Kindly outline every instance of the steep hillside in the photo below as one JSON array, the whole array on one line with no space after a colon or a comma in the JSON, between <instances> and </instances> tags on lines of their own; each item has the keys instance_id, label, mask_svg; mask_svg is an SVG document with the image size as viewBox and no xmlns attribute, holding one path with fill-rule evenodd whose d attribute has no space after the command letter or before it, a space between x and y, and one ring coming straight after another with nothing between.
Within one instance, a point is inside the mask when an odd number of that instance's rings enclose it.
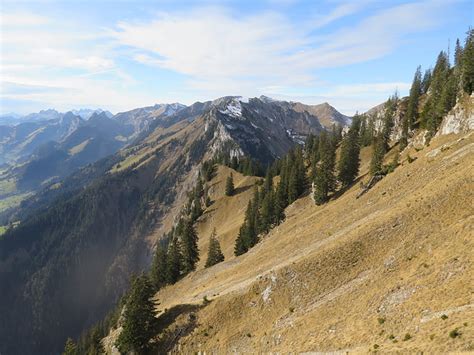
<instances>
[{"instance_id":1,"label":"steep hillside","mask_svg":"<svg viewBox=\"0 0 474 355\"><path fill-rule=\"evenodd\" d=\"M269 233L258 245L242 256L229 258L226 230L237 235L232 221L224 217L232 212L239 219L243 216L237 201L249 196L218 197L214 203L222 205L220 213L210 207L199 222L201 258L205 257L208 232L215 227L225 236L222 240L227 260L208 269L201 269L174 285L164 288L156 295L158 312L167 329L159 340L162 350L174 352L241 352L337 351L366 352L371 350L444 352L453 350L472 351L474 346L472 288L474 246L472 238L474 208L473 203L474 137L472 133L436 137L429 147L421 150L409 149L403 153L400 166L357 200L358 185L323 206L315 206L309 197L302 198L287 208L285 221ZM212 184L220 187L227 172L221 169ZM367 180L365 168L360 179ZM104 343L110 345L112 339L105 339ZM212 302L203 303L204 296Z\"/></svg>"}]
</instances>

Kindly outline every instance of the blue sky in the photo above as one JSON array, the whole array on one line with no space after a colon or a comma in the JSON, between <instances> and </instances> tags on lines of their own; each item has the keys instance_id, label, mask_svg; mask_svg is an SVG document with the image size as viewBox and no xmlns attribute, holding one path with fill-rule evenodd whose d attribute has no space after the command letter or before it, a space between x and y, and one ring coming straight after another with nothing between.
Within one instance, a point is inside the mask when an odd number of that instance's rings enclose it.
<instances>
[{"instance_id":1,"label":"blue sky","mask_svg":"<svg viewBox=\"0 0 474 355\"><path fill-rule=\"evenodd\" d=\"M0 57L0 113L14 112L25 113L53 107L62 111L83 107L108 109L114 113L156 103L179 102L186 104L213 99L224 95L267 96L313 104L327 101L346 114L364 111L381 102L397 89L406 96L417 64L426 69L433 65L439 51L453 46L457 37L464 39L465 32L474 22L474 2L458 0L433 1L339 0L313 1L283 0L251 1L72 1L40 1L3 0L1 10Z\"/></svg>"}]
</instances>

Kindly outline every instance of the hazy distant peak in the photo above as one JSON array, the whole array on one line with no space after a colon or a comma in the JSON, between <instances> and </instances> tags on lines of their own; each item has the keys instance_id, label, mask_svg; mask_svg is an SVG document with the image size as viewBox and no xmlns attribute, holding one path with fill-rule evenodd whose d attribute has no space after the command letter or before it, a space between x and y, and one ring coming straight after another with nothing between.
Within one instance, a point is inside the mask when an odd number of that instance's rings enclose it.
<instances>
[{"instance_id":1,"label":"hazy distant peak","mask_svg":"<svg viewBox=\"0 0 474 355\"><path fill-rule=\"evenodd\" d=\"M73 110L70 111L76 115L81 116L82 118L87 120L88 119L95 113L100 113L104 112L110 119L113 115L111 112L104 110L100 108L96 109L92 109L82 108L81 109Z\"/></svg>"}]
</instances>

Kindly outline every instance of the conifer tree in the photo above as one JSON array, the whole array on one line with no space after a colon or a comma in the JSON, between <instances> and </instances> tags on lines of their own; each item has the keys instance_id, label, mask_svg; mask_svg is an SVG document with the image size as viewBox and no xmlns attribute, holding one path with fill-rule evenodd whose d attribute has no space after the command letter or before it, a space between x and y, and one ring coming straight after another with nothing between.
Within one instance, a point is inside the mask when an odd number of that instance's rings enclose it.
<instances>
[{"instance_id":1,"label":"conifer tree","mask_svg":"<svg viewBox=\"0 0 474 355\"><path fill-rule=\"evenodd\" d=\"M449 77L449 60L446 53L443 50L439 55L433 72L430 87L430 94L427 102L424 107L422 114L422 123L424 127L428 129L429 138L433 136L441 121L442 117L446 109L447 98L451 95L445 95L445 99L442 101L443 92Z\"/></svg>"},{"instance_id":2,"label":"conifer tree","mask_svg":"<svg viewBox=\"0 0 474 355\"><path fill-rule=\"evenodd\" d=\"M237 256L241 255L247 252L248 251L248 247L246 245L247 236L247 232L245 224L243 225L242 225L239 231L238 238L237 236L236 241L234 249L234 254Z\"/></svg>"},{"instance_id":3,"label":"conifer tree","mask_svg":"<svg viewBox=\"0 0 474 355\"><path fill-rule=\"evenodd\" d=\"M418 112L419 100L422 93L422 85L421 68L419 65L415 73L409 95L407 110L405 117L404 117L407 121L408 129L414 129L414 124L418 117Z\"/></svg>"},{"instance_id":4,"label":"conifer tree","mask_svg":"<svg viewBox=\"0 0 474 355\"><path fill-rule=\"evenodd\" d=\"M260 221L261 219L260 225L260 229L263 233L267 233L270 229L274 222L276 224L275 207L275 195L272 188L265 194L265 196L262 201L261 212Z\"/></svg>"},{"instance_id":5,"label":"conifer tree","mask_svg":"<svg viewBox=\"0 0 474 355\"><path fill-rule=\"evenodd\" d=\"M359 130L361 123L361 118L357 114L353 119L349 131L343 139L341 146L341 153L338 165L338 172L339 170L338 178L344 188L353 183L359 172L360 159L359 155L360 153Z\"/></svg>"},{"instance_id":6,"label":"conifer tree","mask_svg":"<svg viewBox=\"0 0 474 355\"><path fill-rule=\"evenodd\" d=\"M269 168L266 173L263 186L263 195L265 195L271 191L272 191L273 187L273 173L271 169Z\"/></svg>"},{"instance_id":7,"label":"conifer tree","mask_svg":"<svg viewBox=\"0 0 474 355\"><path fill-rule=\"evenodd\" d=\"M383 165L383 160L386 150L385 152L384 140L381 134L379 134L374 141L373 146L373 150L372 157L370 165L370 173L373 175L381 174Z\"/></svg>"},{"instance_id":8,"label":"conifer tree","mask_svg":"<svg viewBox=\"0 0 474 355\"><path fill-rule=\"evenodd\" d=\"M470 96L474 90L474 29L469 29L466 39L464 49L463 49L461 69L461 81L463 90Z\"/></svg>"},{"instance_id":9,"label":"conifer tree","mask_svg":"<svg viewBox=\"0 0 474 355\"><path fill-rule=\"evenodd\" d=\"M208 256L205 265L206 268L214 265L223 261L224 261L224 256L221 250L221 248L218 240L217 239L216 233L216 229L214 228L210 237Z\"/></svg>"},{"instance_id":10,"label":"conifer tree","mask_svg":"<svg viewBox=\"0 0 474 355\"><path fill-rule=\"evenodd\" d=\"M334 174L335 162L335 149L333 137L330 137L323 131L320 136L319 148L320 152L320 161L316 169L314 184L315 188L314 197L316 204L322 204L328 201L329 197L329 193L333 191L335 186L335 178Z\"/></svg>"},{"instance_id":11,"label":"conifer tree","mask_svg":"<svg viewBox=\"0 0 474 355\"><path fill-rule=\"evenodd\" d=\"M259 202L259 195L258 188L255 188L254 195L252 199L248 201L247 209L245 215L244 222L239 231L234 250L235 255L240 255L246 252L258 242L258 235L260 223Z\"/></svg>"},{"instance_id":12,"label":"conifer tree","mask_svg":"<svg viewBox=\"0 0 474 355\"><path fill-rule=\"evenodd\" d=\"M176 236L173 237L170 243L167 255L166 281L168 283L173 284L178 281L181 275L182 265L182 257L179 246L178 241Z\"/></svg>"},{"instance_id":13,"label":"conifer tree","mask_svg":"<svg viewBox=\"0 0 474 355\"><path fill-rule=\"evenodd\" d=\"M192 220L188 219L184 222L184 227L183 232L181 236L181 250L183 265L183 271L186 273L193 271L195 268L197 261L199 261L199 252L197 243L198 237L196 232L194 228Z\"/></svg>"},{"instance_id":14,"label":"conifer tree","mask_svg":"<svg viewBox=\"0 0 474 355\"><path fill-rule=\"evenodd\" d=\"M383 125L381 134L384 152L387 152L389 148L389 143L394 124L394 118L397 107L398 101L398 94L396 93L391 97L389 98L385 104L385 110L383 118Z\"/></svg>"},{"instance_id":15,"label":"conifer tree","mask_svg":"<svg viewBox=\"0 0 474 355\"><path fill-rule=\"evenodd\" d=\"M201 203L201 198L198 193L194 193L194 198L192 202L191 214L190 217L193 222L195 221L202 215L203 211Z\"/></svg>"},{"instance_id":16,"label":"conifer tree","mask_svg":"<svg viewBox=\"0 0 474 355\"><path fill-rule=\"evenodd\" d=\"M166 248L161 244L159 243L157 244L150 272L150 278L155 290L159 290L162 287L167 283L167 270L168 264L167 257L167 253Z\"/></svg>"},{"instance_id":17,"label":"conifer tree","mask_svg":"<svg viewBox=\"0 0 474 355\"><path fill-rule=\"evenodd\" d=\"M153 288L149 280L145 275L141 275L133 280L129 296L128 296L124 311L124 317L123 328L117 340L117 345L121 353L134 352L140 354L145 352L149 347L149 341L154 334L155 326L154 305L151 299L154 294Z\"/></svg>"},{"instance_id":18,"label":"conifer tree","mask_svg":"<svg viewBox=\"0 0 474 355\"><path fill-rule=\"evenodd\" d=\"M402 130L400 139L399 144L399 148L401 152L408 144L408 142L409 124L408 119L406 114L400 113L402 125Z\"/></svg>"},{"instance_id":19,"label":"conifer tree","mask_svg":"<svg viewBox=\"0 0 474 355\"><path fill-rule=\"evenodd\" d=\"M204 187L202 179L200 173L197 180L196 186L194 190L194 197L196 198L200 198L203 196L204 192Z\"/></svg>"},{"instance_id":20,"label":"conifer tree","mask_svg":"<svg viewBox=\"0 0 474 355\"><path fill-rule=\"evenodd\" d=\"M460 43L459 37L456 42L455 49L454 59L454 63L456 67L460 67L462 64L463 49Z\"/></svg>"},{"instance_id":21,"label":"conifer tree","mask_svg":"<svg viewBox=\"0 0 474 355\"><path fill-rule=\"evenodd\" d=\"M231 173L227 178L226 180L225 193L228 196L232 196L234 193L234 187L233 178L233 174Z\"/></svg>"},{"instance_id":22,"label":"conifer tree","mask_svg":"<svg viewBox=\"0 0 474 355\"><path fill-rule=\"evenodd\" d=\"M316 168L316 166L320 159L319 148L319 136L318 136L314 138L314 140L310 154L310 158L311 180L314 180Z\"/></svg>"},{"instance_id":23,"label":"conifer tree","mask_svg":"<svg viewBox=\"0 0 474 355\"><path fill-rule=\"evenodd\" d=\"M428 91L431 84L432 74L432 73L431 69L427 69L424 74L421 85L421 90L422 94L426 94Z\"/></svg>"},{"instance_id":24,"label":"conifer tree","mask_svg":"<svg viewBox=\"0 0 474 355\"><path fill-rule=\"evenodd\" d=\"M282 179L281 178L278 184L276 189L274 201L275 201L274 208L274 213L275 223L277 224L285 218L284 214L284 210L287 205L287 197L286 188L284 183Z\"/></svg>"},{"instance_id":25,"label":"conifer tree","mask_svg":"<svg viewBox=\"0 0 474 355\"><path fill-rule=\"evenodd\" d=\"M66 342L64 350L62 354L63 355L78 355L78 351L76 343L70 338L68 338Z\"/></svg>"}]
</instances>

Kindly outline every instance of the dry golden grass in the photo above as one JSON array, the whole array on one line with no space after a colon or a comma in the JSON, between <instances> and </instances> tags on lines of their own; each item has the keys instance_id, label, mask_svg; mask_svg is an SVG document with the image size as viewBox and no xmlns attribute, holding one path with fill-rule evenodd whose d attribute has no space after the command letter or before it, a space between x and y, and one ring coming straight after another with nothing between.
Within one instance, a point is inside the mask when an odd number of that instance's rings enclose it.
<instances>
[{"instance_id":1,"label":"dry golden grass","mask_svg":"<svg viewBox=\"0 0 474 355\"><path fill-rule=\"evenodd\" d=\"M205 261L209 233L216 227L227 261L207 269L200 268L176 284L165 288L157 294L159 314L178 305L201 305L204 296L211 300L207 306L184 306L168 329L169 333L163 341L166 350L185 353L200 351L210 353L229 353L332 351L366 352L376 350L387 352L418 352L443 353L451 351L474 351L474 234L473 178L474 164L474 134L465 137L450 135L434 139L429 148L408 153L417 160L408 164L405 151L401 158L402 165L357 200L358 184L336 199L323 206L315 206L308 196L299 200L286 209L287 218L247 254L232 258L233 245L251 189L230 198L223 196L223 183L229 171L222 167L213 182L213 204L199 222L201 258ZM250 186L253 180L234 173L238 187ZM363 174L367 169L370 153L366 148L362 155ZM454 338L449 333L456 328L461 335ZM190 322L187 316L192 311L197 321Z\"/></svg>"}]
</instances>

